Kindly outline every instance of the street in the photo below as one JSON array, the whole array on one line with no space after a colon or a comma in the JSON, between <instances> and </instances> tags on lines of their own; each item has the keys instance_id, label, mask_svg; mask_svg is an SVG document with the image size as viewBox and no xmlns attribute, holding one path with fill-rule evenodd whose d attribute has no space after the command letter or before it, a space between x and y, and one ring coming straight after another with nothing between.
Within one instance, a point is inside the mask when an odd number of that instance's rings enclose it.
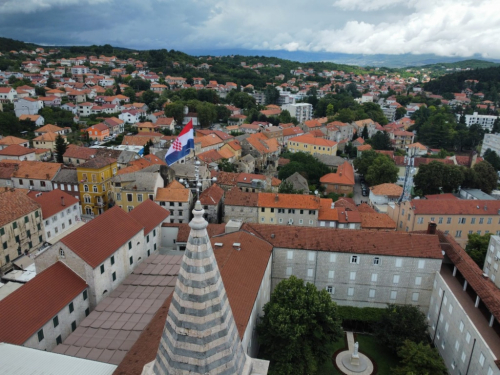
<instances>
[{"instance_id":1,"label":"street","mask_svg":"<svg viewBox=\"0 0 500 375\"><path fill-rule=\"evenodd\" d=\"M355 173L355 183L356 181L354 188L354 196L353 198L356 205L358 205L362 203L363 202L368 203L370 197L366 196L367 197L362 196L361 189L360 178L359 174Z\"/></svg>"}]
</instances>

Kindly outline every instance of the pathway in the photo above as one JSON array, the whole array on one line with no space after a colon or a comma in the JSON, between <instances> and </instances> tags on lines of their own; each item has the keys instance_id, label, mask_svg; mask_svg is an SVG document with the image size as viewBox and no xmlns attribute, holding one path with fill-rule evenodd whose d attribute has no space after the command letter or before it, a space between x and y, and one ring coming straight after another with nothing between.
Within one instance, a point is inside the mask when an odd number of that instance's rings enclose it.
<instances>
[{"instance_id":1,"label":"pathway","mask_svg":"<svg viewBox=\"0 0 500 375\"><path fill-rule=\"evenodd\" d=\"M367 362L367 367L364 371L360 372L355 372L348 369L342 364L342 358L346 355L351 355L354 350L354 344L355 344L353 332L346 332L348 345L348 350L340 352L335 358L335 362L338 368L346 375L371 375L374 370L374 366L371 360L367 356L360 352L359 353L360 360L363 359Z\"/></svg>"}]
</instances>

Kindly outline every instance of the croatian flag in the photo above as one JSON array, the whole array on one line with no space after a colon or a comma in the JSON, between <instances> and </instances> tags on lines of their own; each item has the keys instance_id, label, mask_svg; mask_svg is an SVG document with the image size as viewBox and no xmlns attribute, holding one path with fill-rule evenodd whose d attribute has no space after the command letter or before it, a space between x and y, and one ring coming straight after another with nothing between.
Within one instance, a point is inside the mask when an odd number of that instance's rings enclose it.
<instances>
[{"instance_id":1,"label":"croatian flag","mask_svg":"<svg viewBox=\"0 0 500 375\"><path fill-rule=\"evenodd\" d=\"M165 160L168 166L172 165L188 155L189 155L191 149L194 149L194 134L193 130L192 119L183 129L179 135L172 144L169 149L165 156Z\"/></svg>"}]
</instances>

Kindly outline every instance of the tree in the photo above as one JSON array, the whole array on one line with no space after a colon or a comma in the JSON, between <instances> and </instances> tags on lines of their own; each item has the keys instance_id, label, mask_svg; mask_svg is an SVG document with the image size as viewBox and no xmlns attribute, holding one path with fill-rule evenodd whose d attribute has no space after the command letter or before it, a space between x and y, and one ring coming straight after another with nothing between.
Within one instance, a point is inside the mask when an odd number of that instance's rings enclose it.
<instances>
[{"instance_id":1,"label":"tree","mask_svg":"<svg viewBox=\"0 0 500 375\"><path fill-rule=\"evenodd\" d=\"M415 188L420 191L422 195L437 194L443 192L448 193L458 189L465 179L464 168L457 166L444 164L437 161L433 161L428 164L423 164L419 166L419 170L414 179Z\"/></svg>"},{"instance_id":2,"label":"tree","mask_svg":"<svg viewBox=\"0 0 500 375\"><path fill-rule=\"evenodd\" d=\"M491 131L491 133L496 134L496 133L500 133L500 118L497 118L494 122L493 127Z\"/></svg>"},{"instance_id":3,"label":"tree","mask_svg":"<svg viewBox=\"0 0 500 375\"><path fill-rule=\"evenodd\" d=\"M144 150L143 155L146 156L144 155L149 155L150 153L150 147L153 146L153 143L150 139L144 146Z\"/></svg>"},{"instance_id":4,"label":"tree","mask_svg":"<svg viewBox=\"0 0 500 375\"><path fill-rule=\"evenodd\" d=\"M383 131L377 131L377 132L373 137L368 140L368 142L372 147L375 150L391 150L392 146L389 134L387 132Z\"/></svg>"},{"instance_id":5,"label":"tree","mask_svg":"<svg viewBox=\"0 0 500 375\"><path fill-rule=\"evenodd\" d=\"M363 175L366 175L369 167L371 166L379 154L377 153L373 150L370 150L362 152L361 156L353 161L354 167L356 168L357 172Z\"/></svg>"},{"instance_id":6,"label":"tree","mask_svg":"<svg viewBox=\"0 0 500 375\"><path fill-rule=\"evenodd\" d=\"M198 116L198 120L202 128L203 127L207 127L211 125L217 118L217 112L214 104L206 102L202 102L197 105L196 109Z\"/></svg>"},{"instance_id":7,"label":"tree","mask_svg":"<svg viewBox=\"0 0 500 375\"><path fill-rule=\"evenodd\" d=\"M284 124L293 122L292 121L292 117L289 111L288 110L284 110L280 113L279 118L279 122Z\"/></svg>"},{"instance_id":8,"label":"tree","mask_svg":"<svg viewBox=\"0 0 500 375\"><path fill-rule=\"evenodd\" d=\"M55 89L55 81L56 81L52 75L53 74L49 74L49 78L47 80L46 86L51 89Z\"/></svg>"},{"instance_id":9,"label":"tree","mask_svg":"<svg viewBox=\"0 0 500 375\"><path fill-rule=\"evenodd\" d=\"M326 111L326 115L327 117L331 117L335 115L334 106L332 103L329 103L327 106Z\"/></svg>"},{"instance_id":10,"label":"tree","mask_svg":"<svg viewBox=\"0 0 500 375\"><path fill-rule=\"evenodd\" d=\"M489 195L497 186L498 175L492 165L486 161L483 161L478 163L472 168L476 176L476 188L480 189Z\"/></svg>"},{"instance_id":11,"label":"tree","mask_svg":"<svg viewBox=\"0 0 500 375\"><path fill-rule=\"evenodd\" d=\"M218 163L218 167L220 171L229 172L237 172L237 169L235 164L229 162L228 159L223 159Z\"/></svg>"},{"instance_id":12,"label":"tree","mask_svg":"<svg viewBox=\"0 0 500 375\"><path fill-rule=\"evenodd\" d=\"M184 104L181 102L173 102L175 103L167 104L165 107L165 115L168 117L174 118L177 124L181 125L183 123L184 117Z\"/></svg>"},{"instance_id":13,"label":"tree","mask_svg":"<svg viewBox=\"0 0 500 375\"><path fill-rule=\"evenodd\" d=\"M483 156L484 160L491 164L496 171L499 171L500 169L500 156L494 151L488 148L485 152Z\"/></svg>"},{"instance_id":14,"label":"tree","mask_svg":"<svg viewBox=\"0 0 500 375\"><path fill-rule=\"evenodd\" d=\"M405 116L407 112L406 108L402 106L396 109L395 118L397 120L398 120Z\"/></svg>"},{"instance_id":15,"label":"tree","mask_svg":"<svg viewBox=\"0 0 500 375\"><path fill-rule=\"evenodd\" d=\"M478 266L483 269L485 259L490 239L492 234L488 233L482 236L476 233L468 234L468 242L465 250Z\"/></svg>"},{"instance_id":16,"label":"tree","mask_svg":"<svg viewBox=\"0 0 500 375\"><path fill-rule=\"evenodd\" d=\"M374 160L372 164L368 168L365 178L369 185L373 186L378 185L384 183L393 183L397 181L399 169L396 166L393 160L391 160L387 155L379 154Z\"/></svg>"},{"instance_id":17,"label":"tree","mask_svg":"<svg viewBox=\"0 0 500 375\"><path fill-rule=\"evenodd\" d=\"M279 189L279 191L277 192L284 194L304 194L304 192L301 188L301 190L295 190L292 183L288 181L284 181L280 184Z\"/></svg>"},{"instance_id":18,"label":"tree","mask_svg":"<svg viewBox=\"0 0 500 375\"><path fill-rule=\"evenodd\" d=\"M400 359L400 364L397 368L391 369L393 375L447 375L448 373L447 369L442 359L437 350L422 342L418 343L409 340L405 340L402 346L398 349L397 353Z\"/></svg>"},{"instance_id":19,"label":"tree","mask_svg":"<svg viewBox=\"0 0 500 375\"><path fill-rule=\"evenodd\" d=\"M123 95L128 97L132 103L136 101L136 95L135 90L130 87L128 87L124 89Z\"/></svg>"},{"instance_id":20,"label":"tree","mask_svg":"<svg viewBox=\"0 0 500 375\"><path fill-rule=\"evenodd\" d=\"M308 282L304 284L303 280L293 276L280 282L271 295L270 300L264 307L264 316L257 327L262 355L267 359L271 359L271 369L275 374L299 375L316 373L318 366L330 358L331 353L328 349L329 345L339 339L342 333L336 305L326 290L318 290L314 284Z\"/></svg>"},{"instance_id":21,"label":"tree","mask_svg":"<svg viewBox=\"0 0 500 375\"><path fill-rule=\"evenodd\" d=\"M368 133L368 129L366 124L365 124L362 131L361 136L364 140L368 139L369 138Z\"/></svg>"},{"instance_id":22,"label":"tree","mask_svg":"<svg viewBox=\"0 0 500 375\"><path fill-rule=\"evenodd\" d=\"M402 346L405 340L409 340L415 342L428 342L427 328L428 328L425 315L421 312L417 306L411 305L402 305L388 304L386 309L379 322L375 327L375 334L380 345L389 349L394 353Z\"/></svg>"},{"instance_id":23,"label":"tree","mask_svg":"<svg viewBox=\"0 0 500 375\"><path fill-rule=\"evenodd\" d=\"M63 163L63 156L66 151L67 147L65 140L59 133L57 137L56 138L55 143L56 161L59 163Z\"/></svg>"},{"instance_id":24,"label":"tree","mask_svg":"<svg viewBox=\"0 0 500 375\"><path fill-rule=\"evenodd\" d=\"M217 114L217 120L221 121L222 122L227 123L230 116L231 116L231 112L226 106L220 105L215 106L215 107Z\"/></svg>"},{"instance_id":25,"label":"tree","mask_svg":"<svg viewBox=\"0 0 500 375\"><path fill-rule=\"evenodd\" d=\"M265 98L266 104L276 104L277 101L280 95L279 91L273 86L272 85L268 85L265 90Z\"/></svg>"},{"instance_id":26,"label":"tree","mask_svg":"<svg viewBox=\"0 0 500 375\"><path fill-rule=\"evenodd\" d=\"M142 93L141 97L142 103L143 101L146 105L151 106L151 103L154 102L157 96L152 90L147 90Z\"/></svg>"},{"instance_id":27,"label":"tree","mask_svg":"<svg viewBox=\"0 0 500 375\"><path fill-rule=\"evenodd\" d=\"M113 90L110 88L109 88L105 90L104 95L105 96L112 96L113 94Z\"/></svg>"}]
</instances>

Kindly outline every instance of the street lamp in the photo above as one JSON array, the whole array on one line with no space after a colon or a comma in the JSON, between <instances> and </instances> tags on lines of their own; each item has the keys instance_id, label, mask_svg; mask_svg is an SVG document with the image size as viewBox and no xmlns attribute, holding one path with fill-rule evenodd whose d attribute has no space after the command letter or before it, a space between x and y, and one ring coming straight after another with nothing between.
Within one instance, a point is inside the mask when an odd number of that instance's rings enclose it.
<instances>
[{"instance_id":1,"label":"street lamp","mask_svg":"<svg viewBox=\"0 0 500 375\"><path fill-rule=\"evenodd\" d=\"M199 200L200 191L202 186L202 181L207 181L216 182L217 180L216 176L210 179L200 179L200 175L199 175L201 163L198 159L194 164L195 164L195 179L190 180L186 178L185 180L181 178L179 181L180 183L185 185L188 189L196 190L197 194L197 200ZM193 188L190 185L190 183L195 183Z\"/></svg>"}]
</instances>

